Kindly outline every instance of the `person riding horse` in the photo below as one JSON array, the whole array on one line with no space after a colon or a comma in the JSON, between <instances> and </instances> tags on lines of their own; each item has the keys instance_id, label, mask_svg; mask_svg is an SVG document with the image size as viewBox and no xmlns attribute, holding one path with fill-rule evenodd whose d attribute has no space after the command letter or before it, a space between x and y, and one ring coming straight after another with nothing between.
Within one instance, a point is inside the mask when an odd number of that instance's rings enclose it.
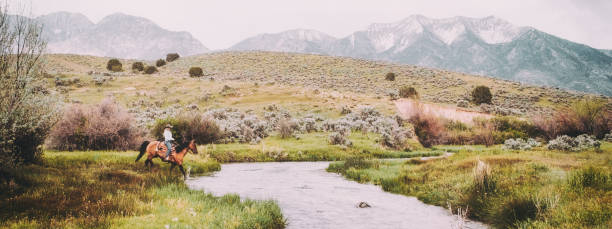
<instances>
[{"instance_id":1,"label":"person riding horse","mask_svg":"<svg viewBox=\"0 0 612 229\"><path fill-rule=\"evenodd\" d=\"M176 140L172 137L171 127L172 128L174 127L168 123L165 127L163 134L164 138L164 144L165 144L167 148L166 155L164 159L166 161L168 161L172 150L172 141Z\"/></svg>"}]
</instances>

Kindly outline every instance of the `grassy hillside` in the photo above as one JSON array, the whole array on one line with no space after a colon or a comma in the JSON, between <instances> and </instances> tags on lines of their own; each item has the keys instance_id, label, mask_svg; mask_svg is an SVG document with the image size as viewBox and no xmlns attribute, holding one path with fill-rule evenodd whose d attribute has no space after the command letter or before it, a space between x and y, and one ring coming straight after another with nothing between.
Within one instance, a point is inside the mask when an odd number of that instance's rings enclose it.
<instances>
[{"instance_id":1,"label":"grassy hillside","mask_svg":"<svg viewBox=\"0 0 612 229\"><path fill-rule=\"evenodd\" d=\"M415 87L424 102L456 105L462 100L469 100L469 94L473 88L479 85L486 85L491 88L493 95L493 104L505 112L518 115L550 113L552 108L566 105L585 96L583 94L547 88L530 86L508 81L420 67L329 56L265 52L222 52L189 57L183 57L160 68L158 73L147 75L132 72L130 67L134 60L122 60L124 72L110 74L118 80L97 88L91 81L93 77L102 77L108 58L72 55L47 55L48 72L54 77L77 77L82 79L82 88L67 88L68 99L88 103L98 100L105 96L114 95L126 103L137 100L137 94L146 95L148 100L159 100L165 104L188 104L193 103L208 107L234 106L248 108L271 103L279 103L296 110L313 109L325 112L344 104L352 105L361 104L375 104L388 111L394 111L387 94L405 85ZM188 69L194 66L203 67L204 77L197 79L188 78ZM225 98L218 97L225 84L238 90ZM397 76L395 81L387 81L384 77L387 72L394 72ZM213 101L200 101L206 92L216 97ZM467 109L482 110L475 105L470 105ZM165 94L163 87L167 87L170 93ZM612 104L610 98L602 98Z\"/></svg>"}]
</instances>

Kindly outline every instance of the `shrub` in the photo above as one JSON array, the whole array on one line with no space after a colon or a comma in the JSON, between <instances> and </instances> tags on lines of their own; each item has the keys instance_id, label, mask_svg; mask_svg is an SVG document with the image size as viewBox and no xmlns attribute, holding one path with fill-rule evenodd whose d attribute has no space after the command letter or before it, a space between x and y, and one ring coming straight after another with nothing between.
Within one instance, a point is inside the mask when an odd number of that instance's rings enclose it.
<instances>
[{"instance_id":1,"label":"shrub","mask_svg":"<svg viewBox=\"0 0 612 229\"><path fill-rule=\"evenodd\" d=\"M573 112L576 119L578 128L581 132L581 133L593 135L598 138L603 138L605 134L609 133L611 131L612 119L612 112L606 107L605 103L595 100L582 100L573 104L571 108Z\"/></svg>"},{"instance_id":2,"label":"shrub","mask_svg":"<svg viewBox=\"0 0 612 229\"><path fill-rule=\"evenodd\" d=\"M0 35L3 39L0 43L0 86L0 144L0 172L5 169L31 163L37 162L43 152L41 146L59 114L58 98L44 91L46 81L43 72L45 72L44 66L41 61L45 43L41 36L42 28L30 19L16 17L11 20L6 8L0 8Z\"/></svg>"},{"instance_id":3,"label":"shrub","mask_svg":"<svg viewBox=\"0 0 612 229\"><path fill-rule=\"evenodd\" d=\"M345 115L352 113L352 111L349 106L345 105L346 106L342 106L340 114Z\"/></svg>"},{"instance_id":4,"label":"shrub","mask_svg":"<svg viewBox=\"0 0 612 229\"><path fill-rule=\"evenodd\" d=\"M157 68L154 66L148 66L144 69L144 73L147 74L152 74L158 72Z\"/></svg>"},{"instance_id":5,"label":"shrub","mask_svg":"<svg viewBox=\"0 0 612 229\"><path fill-rule=\"evenodd\" d=\"M265 116L266 116L265 120L260 120L256 115L241 112L233 109L213 109L215 110L210 110L203 114L206 117L208 117L215 121L223 133L222 140L225 142L233 142L237 141L241 143L248 143L255 144L260 142L264 138L268 136L270 131L276 129L281 119L280 114L274 112L266 113ZM289 117L283 115L283 118L289 118Z\"/></svg>"},{"instance_id":6,"label":"shrub","mask_svg":"<svg viewBox=\"0 0 612 229\"><path fill-rule=\"evenodd\" d=\"M169 53L168 55L167 53L166 60L168 62L172 62L180 58L179 54L177 53Z\"/></svg>"},{"instance_id":7,"label":"shrub","mask_svg":"<svg viewBox=\"0 0 612 229\"><path fill-rule=\"evenodd\" d=\"M290 120L284 119L279 122L279 136L284 139L287 138L294 136L294 133L298 127L298 125L294 120Z\"/></svg>"},{"instance_id":8,"label":"shrub","mask_svg":"<svg viewBox=\"0 0 612 229\"><path fill-rule=\"evenodd\" d=\"M410 148L406 146L407 142L407 141L410 136L409 132L401 128L397 128L393 129L388 132L381 134L381 143L385 146L393 149L400 150L409 150Z\"/></svg>"},{"instance_id":9,"label":"shrub","mask_svg":"<svg viewBox=\"0 0 612 229\"><path fill-rule=\"evenodd\" d=\"M162 66L166 65L166 61L162 59L158 59L156 62L156 66L158 67L162 67Z\"/></svg>"},{"instance_id":10,"label":"shrub","mask_svg":"<svg viewBox=\"0 0 612 229\"><path fill-rule=\"evenodd\" d=\"M116 72L122 71L122 63L117 59L113 59L115 58L111 59L107 62L107 70L111 71Z\"/></svg>"},{"instance_id":11,"label":"shrub","mask_svg":"<svg viewBox=\"0 0 612 229\"><path fill-rule=\"evenodd\" d=\"M594 148L598 149L601 143L592 136L584 134L579 136L575 138L565 135L559 137L555 139L550 141L546 147L550 150L573 151L580 151L585 150L590 148Z\"/></svg>"},{"instance_id":12,"label":"shrub","mask_svg":"<svg viewBox=\"0 0 612 229\"><path fill-rule=\"evenodd\" d=\"M434 145L444 143L446 138L443 120L431 114L426 114L422 112L416 112L410 117L409 122L412 123L416 134L418 136L419 140L424 147L430 147Z\"/></svg>"},{"instance_id":13,"label":"shrub","mask_svg":"<svg viewBox=\"0 0 612 229\"><path fill-rule=\"evenodd\" d=\"M473 90L471 94L472 96L472 101L476 104L483 104L481 103L491 104L492 96L492 95L489 88L485 86L478 86Z\"/></svg>"},{"instance_id":14,"label":"shrub","mask_svg":"<svg viewBox=\"0 0 612 229\"><path fill-rule=\"evenodd\" d=\"M202 68L198 67L192 67L189 69L189 73L190 77L199 77L203 76L203 72Z\"/></svg>"},{"instance_id":15,"label":"shrub","mask_svg":"<svg viewBox=\"0 0 612 229\"><path fill-rule=\"evenodd\" d=\"M400 88L399 92L399 96L402 98L409 98L416 99L419 97L417 92L415 88L413 87L403 86L405 87Z\"/></svg>"},{"instance_id":16,"label":"shrub","mask_svg":"<svg viewBox=\"0 0 612 229\"><path fill-rule=\"evenodd\" d=\"M223 134L219 127L215 121L201 114L193 113L187 113L174 118L158 119L151 129L151 135L158 139L163 139L163 132L166 125L169 124L173 126L171 130L173 137L178 143L195 140L197 144L207 144L216 142L222 138Z\"/></svg>"},{"instance_id":17,"label":"shrub","mask_svg":"<svg viewBox=\"0 0 612 229\"><path fill-rule=\"evenodd\" d=\"M63 118L51 129L49 146L51 149L62 150L126 150L136 148L141 134L132 124L133 120L130 114L122 107L110 99L105 99L99 104L91 106L86 106L78 104L71 105L64 113Z\"/></svg>"},{"instance_id":18,"label":"shrub","mask_svg":"<svg viewBox=\"0 0 612 229\"><path fill-rule=\"evenodd\" d=\"M55 84L55 86L70 86L75 84L79 84L80 83L80 79L75 77L76 78L61 79L63 78L56 77L54 82Z\"/></svg>"},{"instance_id":19,"label":"shrub","mask_svg":"<svg viewBox=\"0 0 612 229\"><path fill-rule=\"evenodd\" d=\"M395 81L396 75L395 73L391 72L387 73L385 76L385 80L390 81Z\"/></svg>"},{"instance_id":20,"label":"shrub","mask_svg":"<svg viewBox=\"0 0 612 229\"><path fill-rule=\"evenodd\" d=\"M533 119L534 124L537 126L538 130L542 132L547 139L553 139L562 135L566 135L574 137L583 134L593 135L597 138L602 138L612 130L612 112L607 108L603 102L595 100L586 100L578 101L568 108L563 108L556 111L550 118L546 117L537 117Z\"/></svg>"},{"instance_id":21,"label":"shrub","mask_svg":"<svg viewBox=\"0 0 612 229\"><path fill-rule=\"evenodd\" d=\"M603 139L603 140L608 142L612 142L612 132L611 132L607 134L605 134L605 135Z\"/></svg>"},{"instance_id":22,"label":"shrub","mask_svg":"<svg viewBox=\"0 0 612 229\"><path fill-rule=\"evenodd\" d=\"M132 70L135 71L139 71L137 72L143 71L145 66L144 66L143 62L134 62L132 65Z\"/></svg>"},{"instance_id":23,"label":"shrub","mask_svg":"<svg viewBox=\"0 0 612 229\"><path fill-rule=\"evenodd\" d=\"M337 145L352 146L352 142L350 141L346 135L339 132L333 132L329 134L329 143L333 145Z\"/></svg>"},{"instance_id":24,"label":"shrub","mask_svg":"<svg viewBox=\"0 0 612 229\"><path fill-rule=\"evenodd\" d=\"M493 124L487 122L478 126L478 127L475 131L474 140L474 144L482 144L488 147L493 145L496 143L494 133L495 133Z\"/></svg>"},{"instance_id":25,"label":"shrub","mask_svg":"<svg viewBox=\"0 0 612 229\"><path fill-rule=\"evenodd\" d=\"M517 150L528 150L534 147L540 146L540 143L538 142L534 139L530 138L526 141L520 138L516 138L518 139L511 139L505 140L504 144L502 148L506 149Z\"/></svg>"}]
</instances>

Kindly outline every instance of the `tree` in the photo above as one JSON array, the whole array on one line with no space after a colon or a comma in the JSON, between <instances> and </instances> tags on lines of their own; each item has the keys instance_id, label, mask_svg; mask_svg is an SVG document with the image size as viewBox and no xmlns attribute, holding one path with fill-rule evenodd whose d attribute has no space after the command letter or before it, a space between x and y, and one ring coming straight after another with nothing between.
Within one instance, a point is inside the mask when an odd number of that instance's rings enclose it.
<instances>
[{"instance_id":1,"label":"tree","mask_svg":"<svg viewBox=\"0 0 612 229\"><path fill-rule=\"evenodd\" d=\"M47 43L41 38L42 26L26 17L8 15L6 4L3 9L0 5L0 168L14 167L23 164L36 162L42 154L42 145L48 133L57 120L60 111L58 99L54 96L44 87L46 83L43 77L42 55Z\"/></svg>"},{"instance_id":2,"label":"tree","mask_svg":"<svg viewBox=\"0 0 612 229\"><path fill-rule=\"evenodd\" d=\"M158 71L156 67L154 66L147 66L146 68L145 66L144 73L147 74L152 74L157 72Z\"/></svg>"},{"instance_id":3,"label":"tree","mask_svg":"<svg viewBox=\"0 0 612 229\"><path fill-rule=\"evenodd\" d=\"M192 77L199 77L203 76L203 72L202 68L198 67L191 67L189 70L189 75Z\"/></svg>"},{"instance_id":4,"label":"tree","mask_svg":"<svg viewBox=\"0 0 612 229\"><path fill-rule=\"evenodd\" d=\"M399 91L399 94L401 98L411 98L416 99L419 97L418 94L418 93L414 87L403 86Z\"/></svg>"},{"instance_id":5,"label":"tree","mask_svg":"<svg viewBox=\"0 0 612 229\"><path fill-rule=\"evenodd\" d=\"M132 65L132 70L135 71L143 71L145 66L144 66L143 62L134 62Z\"/></svg>"},{"instance_id":6,"label":"tree","mask_svg":"<svg viewBox=\"0 0 612 229\"><path fill-rule=\"evenodd\" d=\"M489 88L485 86L477 86L472 92L472 101L476 104L480 104L485 103L490 104L492 99L492 95Z\"/></svg>"},{"instance_id":7,"label":"tree","mask_svg":"<svg viewBox=\"0 0 612 229\"><path fill-rule=\"evenodd\" d=\"M176 60L179 59L180 55L177 53L169 53L168 55L167 53L166 60L167 62L171 62Z\"/></svg>"},{"instance_id":8,"label":"tree","mask_svg":"<svg viewBox=\"0 0 612 229\"><path fill-rule=\"evenodd\" d=\"M166 65L166 61L162 59L158 59L156 62L156 66L158 67L162 67L162 66Z\"/></svg>"},{"instance_id":9,"label":"tree","mask_svg":"<svg viewBox=\"0 0 612 229\"><path fill-rule=\"evenodd\" d=\"M122 71L122 63L117 59L110 59L107 63L107 70L111 71L116 72Z\"/></svg>"},{"instance_id":10,"label":"tree","mask_svg":"<svg viewBox=\"0 0 612 229\"><path fill-rule=\"evenodd\" d=\"M396 74L392 72L390 72L385 75L385 79L389 81L394 81L396 77Z\"/></svg>"}]
</instances>

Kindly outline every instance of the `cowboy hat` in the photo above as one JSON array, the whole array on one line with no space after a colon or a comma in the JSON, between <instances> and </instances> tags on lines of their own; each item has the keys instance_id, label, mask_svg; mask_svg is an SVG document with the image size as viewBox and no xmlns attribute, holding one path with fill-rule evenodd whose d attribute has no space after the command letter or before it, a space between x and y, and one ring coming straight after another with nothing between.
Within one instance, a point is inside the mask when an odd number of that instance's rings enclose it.
<instances>
[{"instance_id":1,"label":"cowboy hat","mask_svg":"<svg viewBox=\"0 0 612 229\"><path fill-rule=\"evenodd\" d=\"M174 127L170 124L166 124L165 128L172 128Z\"/></svg>"}]
</instances>

